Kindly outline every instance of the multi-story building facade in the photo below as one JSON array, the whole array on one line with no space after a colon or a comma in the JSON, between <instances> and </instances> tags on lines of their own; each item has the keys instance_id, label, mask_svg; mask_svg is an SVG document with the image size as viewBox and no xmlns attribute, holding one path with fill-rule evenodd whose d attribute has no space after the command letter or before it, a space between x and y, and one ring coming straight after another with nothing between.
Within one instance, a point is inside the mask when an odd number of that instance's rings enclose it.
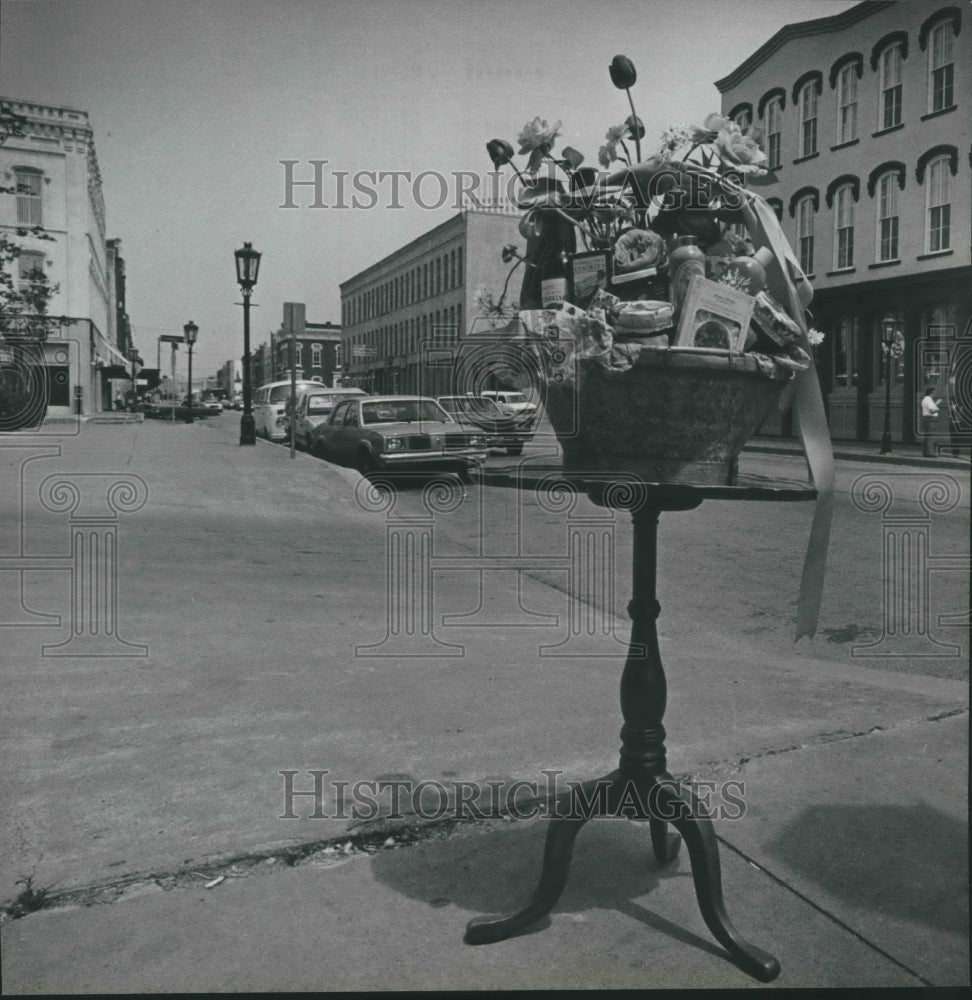
<instances>
[{"instance_id":1,"label":"multi-story building facade","mask_svg":"<svg viewBox=\"0 0 972 1000\"><path fill-rule=\"evenodd\" d=\"M216 375L216 383L222 397L234 402L242 395L242 364L241 360L232 359L225 362Z\"/></svg>"},{"instance_id":2,"label":"multi-story building facade","mask_svg":"<svg viewBox=\"0 0 972 1000\"><path fill-rule=\"evenodd\" d=\"M254 349L251 356L251 375L253 388L290 377L292 357L296 362L297 378L319 381L330 388L340 383L342 368L342 328L332 322L314 323L307 321L305 303L283 303L283 320L278 330L270 334L269 342L264 342Z\"/></svg>"},{"instance_id":3,"label":"multi-story building facade","mask_svg":"<svg viewBox=\"0 0 972 1000\"><path fill-rule=\"evenodd\" d=\"M344 381L376 393L413 393L435 395L452 393L457 350L471 323L480 314L479 296L484 287L498 300L511 266L502 262L503 245L524 243L518 231L519 212L505 208L489 209L466 209L341 284ZM519 281L512 281L505 302L517 301Z\"/></svg>"},{"instance_id":4,"label":"multi-story building facade","mask_svg":"<svg viewBox=\"0 0 972 1000\"><path fill-rule=\"evenodd\" d=\"M319 381L330 388L334 386L336 376L340 382L341 368L342 338L342 328L329 321L324 323L311 323L306 321L306 308L304 303L283 303L283 322L272 340L273 365L275 376L288 377L293 361L298 378Z\"/></svg>"},{"instance_id":5,"label":"multi-story building facade","mask_svg":"<svg viewBox=\"0 0 972 1000\"><path fill-rule=\"evenodd\" d=\"M785 26L726 77L717 81L723 113L743 125L760 123L775 183L759 190L773 206L815 292L811 308L814 326L827 335L816 356L833 438L879 440L888 410L892 440L914 441L919 431L919 399L929 383L945 401L955 435L969 431L968 367L972 362L969 328L972 293L970 158L972 110L972 51L968 8L942 2L881 2L870 0L833 16Z\"/></svg>"},{"instance_id":6,"label":"multi-story building facade","mask_svg":"<svg viewBox=\"0 0 972 1000\"><path fill-rule=\"evenodd\" d=\"M41 272L56 290L48 305L47 316L65 317L70 321L56 326L21 319L13 337L7 332L7 349L12 351L15 340L43 371L47 413L52 416L96 412L106 407L111 397L111 378L131 376L130 333L122 295L121 310L127 327L117 330L117 247L110 252L106 243L105 214L101 177L95 150L93 129L86 111L0 97L4 110L17 117L18 125L0 146L0 174L3 186L15 189L16 194L0 196L0 230L20 248L12 277L21 291Z\"/></svg>"},{"instance_id":7,"label":"multi-story building facade","mask_svg":"<svg viewBox=\"0 0 972 1000\"><path fill-rule=\"evenodd\" d=\"M131 393L140 393L143 388L149 388L144 377L139 380L138 375L148 375L142 369L143 361L134 346L132 325L127 309L125 261L121 254L121 239L114 238L106 241L106 256L109 294L110 298L108 340L128 362L128 366L122 366L117 357L113 357L109 365L102 365L100 371L101 409L111 408L112 401ZM158 382L158 373L153 381Z\"/></svg>"}]
</instances>

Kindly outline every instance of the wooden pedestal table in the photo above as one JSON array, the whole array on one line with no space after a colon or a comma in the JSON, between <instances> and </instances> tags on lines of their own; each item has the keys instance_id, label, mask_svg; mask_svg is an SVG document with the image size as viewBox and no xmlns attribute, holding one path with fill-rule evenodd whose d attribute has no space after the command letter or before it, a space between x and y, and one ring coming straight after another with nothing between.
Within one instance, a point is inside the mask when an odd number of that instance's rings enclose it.
<instances>
[{"instance_id":1,"label":"wooden pedestal table","mask_svg":"<svg viewBox=\"0 0 972 1000\"><path fill-rule=\"evenodd\" d=\"M592 501L600 506L630 510L633 522L632 596L628 609L632 624L629 648L620 683L620 697L623 722L619 769L579 787L585 803L595 803L580 816L573 810L549 820L539 883L528 906L508 917L477 917L468 924L465 939L468 944L490 944L513 936L537 922L555 906L566 884L574 842L585 821L600 815L628 815L633 801L648 818L652 849L660 865L670 863L678 852L681 836L688 849L697 900L707 927L738 967L761 982L776 979L781 968L776 958L741 938L729 919L723 902L718 843L706 808L689 786L678 783L667 771L664 720L667 695L666 678L659 651L656 623L661 608L656 597L657 528L660 512L692 510L706 499L762 501L801 501L816 498L813 486L745 476L736 485L677 485L605 478L601 480L566 474L563 478L587 492ZM520 476L506 485L536 489L537 482ZM554 484L549 474L544 482Z\"/></svg>"}]
</instances>

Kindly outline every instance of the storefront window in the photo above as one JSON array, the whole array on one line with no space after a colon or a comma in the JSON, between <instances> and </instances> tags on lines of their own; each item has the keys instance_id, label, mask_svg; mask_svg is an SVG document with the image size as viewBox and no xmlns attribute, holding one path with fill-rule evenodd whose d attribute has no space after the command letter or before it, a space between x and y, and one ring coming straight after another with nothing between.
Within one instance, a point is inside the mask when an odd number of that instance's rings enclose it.
<instances>
[{"instance_id":1,"label":"storefront window","mask_svg":"<svg viewBox=\"0 0 972 1000\"><path fill-rule=\"evenodd\" d=\"M833 368L835 389L858 385L859 369L859 334L857 318L846 318L839 321L833 340L834 350L834 361Z\"/></svg>"}]
</instances>

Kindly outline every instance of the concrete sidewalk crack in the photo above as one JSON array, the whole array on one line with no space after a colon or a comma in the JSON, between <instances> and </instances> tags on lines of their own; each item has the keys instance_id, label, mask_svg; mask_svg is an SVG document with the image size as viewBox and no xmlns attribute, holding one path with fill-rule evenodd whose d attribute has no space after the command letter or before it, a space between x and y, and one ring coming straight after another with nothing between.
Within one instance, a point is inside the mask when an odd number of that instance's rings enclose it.
<instances>
[{"instance_id":1,"label":"concrete sidewalk crack","mask_svg":"<svg viewBox=\"0 0 972 1000\"><path fill-rule=\"evenodd\" d=\"M721 836L717 835L717 839L722 847L730 851L792 895L862 943L866 947L878 954L926 986L933 987L935 984L882 948L825 907L817 903L790 883Z\"/></svg>"},{"instance_id":2,"label":"concrete sidewalk crack","mask_svg":"<svg viewBox=\"0 0 972 1000\"><path fill-rule=\"evenodd\" d=\"M776 747L761 748L735 757L707 762L694 770L693 776L723 772L736 773L750 763L764 758L806 750L835 743L866 738L878 733L885 733L905 727L938 722L968 713L969 709L965 706L951 709L943 710L933 715L901 720L883 725L876 724L858 731L839 730L816 734L799 742Z\"/></svg>"}]
</instances>

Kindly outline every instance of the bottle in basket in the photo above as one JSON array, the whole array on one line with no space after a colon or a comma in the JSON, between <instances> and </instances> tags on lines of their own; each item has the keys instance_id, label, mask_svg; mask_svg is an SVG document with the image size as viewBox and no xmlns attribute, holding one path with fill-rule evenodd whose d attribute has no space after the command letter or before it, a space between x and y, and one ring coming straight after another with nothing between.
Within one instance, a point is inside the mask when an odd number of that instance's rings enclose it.
<instances>
[{"instance_id":1,"label":"bottle in basket","mask_svg":"<svg viewBox=\"0 0 972 1000\"><path fill-rule=\"evenodd\" d=\"M564 304L566 299L567 277L567 263L568 257L566 251L560 249L559 253L553 253L547 258L541 271L541 300L543 309L557 309Z\"/></svg>"},{"instance_id":2,"label":"bottle in basket","mask_svg":"<svg viewBox=\"0 0 972 1000\"><path fill-rule=\"evenodd\" d=\"M705 276L706 258L695 236L685 235L677 238L675 245L669 256L670 284L670 299L674 308L676 323L683 304L689 282L694 275Z\"/></svg>"}]
</instances>

